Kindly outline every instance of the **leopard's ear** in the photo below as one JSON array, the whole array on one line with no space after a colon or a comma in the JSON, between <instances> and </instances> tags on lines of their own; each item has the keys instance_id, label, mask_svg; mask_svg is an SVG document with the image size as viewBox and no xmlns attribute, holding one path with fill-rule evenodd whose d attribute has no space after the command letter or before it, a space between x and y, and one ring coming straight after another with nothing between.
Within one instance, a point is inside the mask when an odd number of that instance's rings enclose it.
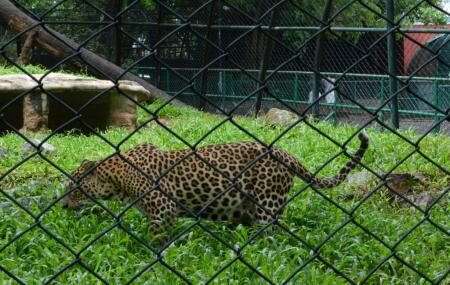
<instances>
[{"instance_id":1,"label":"leopard's ear","mask_svg":"<svg viewBox=\"0 0 450 285\"><path fill-rule=\"evenodd\" d=\"M80 169L82 173L83 173L94 168L96 165L97 164L93 161L87 160L83 160L83 162L81 164L79 169Z\"/></svg>"}]
</instances>

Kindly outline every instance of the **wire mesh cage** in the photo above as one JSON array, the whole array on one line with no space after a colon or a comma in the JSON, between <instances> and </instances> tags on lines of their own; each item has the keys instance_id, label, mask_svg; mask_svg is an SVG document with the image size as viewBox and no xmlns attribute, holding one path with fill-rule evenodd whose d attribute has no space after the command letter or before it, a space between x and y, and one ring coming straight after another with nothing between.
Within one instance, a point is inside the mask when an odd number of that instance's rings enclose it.
<instances>
[{"instance_id":1,"label":"wire mesh cage","mask_svg":"<svg viewBox=\"0 0 450 285\"><path fill-rule=\"evenodd\" d=\"M283 0L246 1L236 0L136 0L14 1L0 0L0 251L0 284L413 284L448 284L450 280L450 195L450 91L448 51L448 7L445 1Z\"/></svg>"}]
</instances>

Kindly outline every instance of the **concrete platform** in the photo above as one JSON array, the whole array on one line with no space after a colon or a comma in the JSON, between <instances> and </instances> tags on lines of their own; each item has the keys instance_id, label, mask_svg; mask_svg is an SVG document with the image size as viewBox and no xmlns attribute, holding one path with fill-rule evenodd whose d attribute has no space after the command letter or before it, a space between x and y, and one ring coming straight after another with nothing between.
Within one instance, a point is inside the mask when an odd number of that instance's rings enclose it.
<instances>
[{"instance_id":1,"label":"concrete platform","mask_svg":"<svg viewBox=\"0 0 450 285\"><path fill-rule=\"evenodd\" d=\"M111 81L66 74L53 73L46 76L39 74L33 74L35 80L26 74L6 75L0 75L0 134L13 129L24 131L36 132L43 128L47 128L59 132L69 131L74 129L85 133L91 132L91 128L102 130L109 126L118 126L132 129L136 128L136 105L133 101L142 102L149 98L150 93L138 83L124 80L119 81L117 86Z\"/></svg>"}]
</instances>

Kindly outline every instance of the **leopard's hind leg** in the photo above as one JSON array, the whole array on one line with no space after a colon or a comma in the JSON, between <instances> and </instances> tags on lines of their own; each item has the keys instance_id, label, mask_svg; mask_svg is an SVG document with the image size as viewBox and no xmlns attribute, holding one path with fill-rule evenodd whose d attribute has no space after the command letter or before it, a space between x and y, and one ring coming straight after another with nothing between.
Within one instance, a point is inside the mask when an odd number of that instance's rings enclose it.
<instances>
[{"instance_id":1,"label":"leopard's hind leg","mask_svg":"<svg viewBox=\"0 0 450 285\"><path fill-rule=\"evenodd\" d=\"M256 222L262 224L268 224L279 218L283 212L284 208L284 204L287 200L289 191L293 184L293 178L288 172L274 175L268 175L267 179L259 179L254 189L253 195L257 201L256 210Z\"/></svg>"},{"instance_id":2,"label":"leopard's hind leg","mask_svg":"<svg viewBox=\"0 0 450 285\"><path fill-rule=\"evenodd\" d=\"M176 203L172 200L159 189L155 189L150 193L142 198L139 202L139 206L147 215L150 225L150 229L149 229L151 236L154 236L160 243L164 243L169 237L170 229L174 222L176 215Z\"/></svg>"}]
</instances>

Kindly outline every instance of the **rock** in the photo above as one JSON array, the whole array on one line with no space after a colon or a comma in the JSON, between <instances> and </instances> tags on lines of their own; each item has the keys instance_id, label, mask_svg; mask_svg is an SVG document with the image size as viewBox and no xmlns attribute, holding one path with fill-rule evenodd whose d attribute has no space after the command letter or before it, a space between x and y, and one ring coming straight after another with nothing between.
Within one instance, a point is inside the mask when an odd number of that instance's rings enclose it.
<instances>
[{"instance_id":1,"label":"rock","mask_svg":"<svg viewBox=\"0 0 450 285\"><path fill-rule=\"evenodd\" d=\"M370 172L365 169L361 171L349 174L347 178L346 187L349 193L342 193L341 197L346 201L358 198L358 199L366 196L370 190L371 184L378 178Z\"/></svg>"},{"instance_id":2,"label":"rock","mask_svg":"<svg viewBox=\"0 0 450 285\"><path fill-rule=\"evenodd\" d=\"M388 196L392 197L394 201L398 202L402 206L410 206L410 204L406 200L406 199L415 204L417 206L423 209L428 207L433 201L436 195L426 187L425 178L426 180L426 175L421 173L409 174L411 173L402 173L400 174L391 174L386 177L387 184L390 189L388 193L387 191ZM405 200L402 197L406 198Z\"/></svg>"},{"instance_id":3,"label":"rock","mask_svg":"<svg viewBox=\"0 0 450 285\"><path fill-rule=\"evenodd\" d=\"M355 194L353 193L345 193L340 197L342 197L344 201L354 200L353 199L355 198Z\"/></svg>"},{"instance_id":4,"label":"rock","mask_svg":"<svg viewBox=\"0 0 450 285\"><path fill-rule=\"evenodd\" d=\"M159 118L160 119L157 119L158 122L163 125L167 127L168 125L169 127L169 123L170 124L168 120Z\"/></svg>"},{"instance_id":5,"label":"rock","mask_svg":"<svg viewBox=\"0 0 450 285\"><path fill-rule=\"evenodd\" d=\"M143 128L147 128L160 127L162 125L168 127L170 125L170 121L165 119L159 118L158 118L146 124L147 125Z\"/></svg>"},{"instance_id":6,"label":"rock","mask_svg":"<svg viewBox=\"0 0 450 285\"><path fill-rule=\"evenodd\" d=\"M388 185L390 190L401 194L406 194L412 191L414 188L416 186L421 182L420 179L413 175L409 173L402 173L400 174L391 174L386 177L387 185Z\"/></svg>"},{"instance_id":7,"label":"rock","mask_svg":"<svg viewBox=\"0 0 450 285\"><path fill-rule=\"evenodd\" d=\"M25 153L30 152L34 152L41 142L40 140L36 139L31 139L32 144L31 144L28 142L24 143L22 146L22 151ZM43 143L40 147L44 152L49 153L53 152L57 149L54 146L48 143Z\"/></svg>"},{"instance_id":8,"label":"rock","mask_svg":"<svg viewBox=\"0 0 450 285\"><path fill-rule=\"evenodd\" d=\"M368 184L376 177L371 173L367 170L365 169L360 172L353 173L349 175L347 179L347 183L350 187L363 188L367 188Z\"/></svg>"},{"instance_id":9,"label":"rock","mask_svg":"<svg viewBox=\"0 0 450 285\"><path fill-rule=\"evenodd\" d=\"M423 208L427 208L431 203L434 199L433 195L430 193L425 192L423 193L419 193L411 197L410 200L417 206Z\"/></svg>"},{"instance_id":10,"label":"rock","mask_svg":"<svg viewBox=\"0 0 450 285\"><path fill-rule=\"evenodd\" d=\"M28 197L18 198L17 200L20 205L26 208L30 208L31 204L34 202L39 204L40 205L44 206L49 203L48 202L47 200L40 196L30 196L32 197ZM4 202L0 203L0 210L4 210L17 207L13 202Z\"/></svg>"},{"instance_id":11,"label":"rock","mask_svg":"<svg viewBox=\"0 0 450 285\"><path fill-rule=\"evenodd\" d=\"M263 117L264 120L268 123L272 125L279 125L283 126L288 127L292 126L298 119L298 117L296 114L286 110L282 110L277 108L271 108Z\"/></svg>"},{"instance_id":12,"label":"rock","mask_svg":"<svg viewBox=\"0 0 450 285\"><path fill-rule=\"evenodd\" d=\"M0 158L6 158L7 154L6 150L0 147Z\"/></svg>"}]
</instances>

